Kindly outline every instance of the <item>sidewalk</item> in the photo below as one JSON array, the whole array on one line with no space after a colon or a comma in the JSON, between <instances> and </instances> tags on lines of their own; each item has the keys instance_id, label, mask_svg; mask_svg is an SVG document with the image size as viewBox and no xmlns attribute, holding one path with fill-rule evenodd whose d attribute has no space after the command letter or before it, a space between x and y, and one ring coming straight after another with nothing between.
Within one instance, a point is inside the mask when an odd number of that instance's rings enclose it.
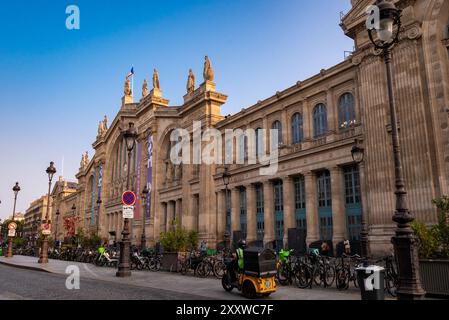
<instances>
[{"instance_id":1,"label":"sidewalk","mask_svg":"<svg viewBox=\"0 0 449 320\"><path fill-rule=\"evenodd\" d=\"M65 271L68 266L74 265L79 267L81 279L91 279L124 284L134 286L154 288L201 296L206 299L235 300L245 299L234 289L231 293L224 292L220 280L212 278L203 279L190 276L183 276L179 274L166 272L136 271L132 271L132 276L128 278L117 278L115 275L117 269L104 267L100 267L90 264L76 262L53 260L49 260L49 264L43 265L37 263L38 258L25 256L15 256L11 258L0 257L0 264L21 268L63 275L66 275ZM277 292L265 300L360 300L360 292L356 289L350 289L347 291L338 291L335 287L327 288L299 289L294 286L279 286Z\"/></svg>"}]
</instances>

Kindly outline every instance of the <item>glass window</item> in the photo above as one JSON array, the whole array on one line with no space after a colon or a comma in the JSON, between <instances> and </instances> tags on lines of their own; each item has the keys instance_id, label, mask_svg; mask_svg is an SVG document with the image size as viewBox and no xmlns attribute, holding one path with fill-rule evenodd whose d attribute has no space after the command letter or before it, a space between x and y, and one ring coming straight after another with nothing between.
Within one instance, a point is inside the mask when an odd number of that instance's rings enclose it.
<instances>
[{"instance_id":1,"label":"glass window","mask_svg":"<svg viewBox=\"0 0 449 320\"><path fill-rule=\"evenodd\" d=\"M282 139L282 125L280 121L276 120L277 121L274 121L272 125L272 129L277 130L278 130L278 143L281 144L282 144L283 140Z\"/></svg>"},{"instance_id":2,"label":"glass window","mask_svg":"<svg viewBox=\"0 0 449 320\"><path fill-rule=\"evenodd\" d=\"M360 181L359 172L357 166L352 166L344 168L345 191L345 198L346 204L358 204L361 202L360 185Z\"/></svg>"},{"instance_id":3,"label":"glass window","mask_svg":"<svg viewBox=\"0 0 449 320\"><path fill-rule=\"evenodd\" d=\"M283 211L283 188L282 181L279 181L274 183L274 201L275 211Z\"/></svg>"},{"instance_id":4,"label":"glass window","mask_svg":"<svg viewBox=\"0 0 449 320\"><path fill-rule=\"evenodd\" d=\"M340 97L339 102L338 108L339 120L339 125L340 129L343 129L348 128L354 125L355 125L356 121L355 115L354 96L350 93L345 93Z\"/></svg>"},{"instance_id":5,"label":"glass window","mask_svg":"<svg viewBox=\"0 0 449 320\"><path fill-rule=\"evenodd\" d=\"M295 193L295 209L304 209L306 204L305 193L305 184L304 177L298 177L294 179Z\"/></svg>"},{"instance_id":6,"label":"glass window","mask_svg":"<svg viewBox=\"0 0 449 320\"><path fill-rule=\"evenodd\" d=\"M302 117L299 113L295 113L292 118L292 144L296 144L300 143L303 139L303 121Z\"/></svg>"},{"instance_id":7,"label":"glass window","mask_svg":"<svg viewBox=\"0 0 449 320\"><path fill-rule=\"evenodd\" d=\"M331 202L331 186L330 175L329 171L324 171L317 174L318 199L318 207L331 207L332 203Z\"/></svg>"},{"instance_id":8,"label":"glass window","mask_svg":"<svg viewBox=\"0 0 449 320\"><path fill-rule=\"evenodd\" d=\"M326 106L323 104L318 104L314 109L313 115L314 125L314 137L318 137L327 133L327 113Z\"/></svg>"}]
</instances>

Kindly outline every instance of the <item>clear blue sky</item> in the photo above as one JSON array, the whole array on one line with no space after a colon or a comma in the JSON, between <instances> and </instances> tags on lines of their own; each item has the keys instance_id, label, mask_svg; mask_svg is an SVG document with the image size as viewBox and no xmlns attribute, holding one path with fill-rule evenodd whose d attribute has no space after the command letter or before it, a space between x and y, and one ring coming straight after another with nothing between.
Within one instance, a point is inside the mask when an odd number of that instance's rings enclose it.
<instances>
[{"instance_id":1,"label":"clear blue sky","mask_svg":"<svg viewBox=\"0 0 449 320\"><path fill-rule=\"evenodd\" d=\"M353 48L353 41L345 36L339 26L339 12L350 10L350 0L192 0L90 1L19 0L2 2L0 6L0 79L1 138L0 145L0 219L12 215L13 199L12 187L17 180L22 188L18 200L17 210L24 212L31 201L46 193L47 181L45 170L51 160L55 161L60 176L64 157L64 176L74 181L82 152L87 150L92 154L91 145L96 135L98 123L106 114L111 121L120 107L124 78L133 64L136 73L134 89L138 95L144 78L150 79L153 68L158 68L163 94L174 105L181 105L189 67L194 70L198 84L201 79L204 55L209 55L213 65L218 91L229 95L229 101L222 109L223 114L232 114L317 73L342 61L345 51ZM77 4L81 12L81 30L70 31L65 28L67 4Z\"/></svg>"}]
</instances>

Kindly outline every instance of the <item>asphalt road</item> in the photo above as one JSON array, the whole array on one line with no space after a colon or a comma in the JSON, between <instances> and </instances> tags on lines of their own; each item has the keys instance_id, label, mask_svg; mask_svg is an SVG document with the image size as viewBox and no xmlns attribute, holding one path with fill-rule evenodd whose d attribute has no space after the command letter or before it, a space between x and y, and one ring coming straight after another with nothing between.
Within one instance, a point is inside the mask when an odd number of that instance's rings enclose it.
<instances>
[{"instance_id":1,"label":"asphalt road","mask_svg":"<svg viewBox=\"0 0 449 320\"><path fill-rule=\"evenodd\" d=\"M3 265L0 265L0 300L33 300L37 299L42 300L203 300L206 298L200 296L165 290L128 285L99 280L87 279L80 279L80 290L68 290L65 285L67 277L63 275L53 274L44 272L20 269Z\"/></svg>"}]
</instances>

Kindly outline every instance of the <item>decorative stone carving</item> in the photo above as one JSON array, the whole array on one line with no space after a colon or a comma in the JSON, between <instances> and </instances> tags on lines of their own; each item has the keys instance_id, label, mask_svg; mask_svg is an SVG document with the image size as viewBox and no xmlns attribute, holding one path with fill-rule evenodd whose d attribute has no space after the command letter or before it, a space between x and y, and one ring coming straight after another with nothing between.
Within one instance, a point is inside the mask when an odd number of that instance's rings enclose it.
<instances>
[{"instance_id":1,"label":"decorative stone carving","mask_svg":"<svg viewBox=\"0 0 449 320\"><path fill-rule=\"evenodd\" d=\"M168 160L167 165L167 170L166 174L167 180L165 181L170 182L172 182L173 181L174 171L173 165L170 160L169 162Z\"/></svg>"},{"instance_id":2,"label":"decorative stone carving","mask_svg":"<svg viewBox=\"0 0 449 320\"><path fill-rule=\"evenodd\" d=\"M160 90L160 85L158 72L155 68L154 70L153 77L153 88L156 89Z\"/></svg>"},{"instance_id":3,"label":"decorative stone carving","mask_svg":"<svg viewBox=\"0 0 449 320\"><path fill-rule=\"evenodd\" d=\"M124 92L125 96L132 96L131 84L129 78L126 78L124 88Z\"/></svg>"},{"instance_id":4,"label":"decorative stone carving","mask_svg":"<svg viewBox=\"0 0 449 320\"><path fill-rule=\"evenodd\" d=\"M204 81L209 81L213 82L214 80L214 72L212 68L211 63L208 57L209 56L205 56L204 69L203 73Z\"/></svg>"},{"instance_id":5,"label":"decorative stone carving","mask_svg":"<svg viewBox=\"0 0 449 320\"><path fill-rule=\"evenodd\" d=\"M189 72L187 84L187 92L188 94L192 94L194 92L195 88L195 76L192 70L193 69L189 69Z\"/></svg>"},{"instance_id":6,"label":"decorative stone carving","mask_svg":"<svg viewBox=\"0 0 449 320\"><path fill-rule=\"evenodd\" d=\"M146 79L144 79L144 82L142 88L142 98L145 98L148 94L148 83Z\"/></svg>"},{"instance_id":7,"label":"decorative stone carving","mask_svg":"<svg viewBox=\"0 0 449 320\"><path fill-rule=\"evenodd\" d=\"M107 125L108 121L106 114L104 117L103 124L103 130L106 132L108 129L108 123Z\"/></svg>"}]
</instances>

